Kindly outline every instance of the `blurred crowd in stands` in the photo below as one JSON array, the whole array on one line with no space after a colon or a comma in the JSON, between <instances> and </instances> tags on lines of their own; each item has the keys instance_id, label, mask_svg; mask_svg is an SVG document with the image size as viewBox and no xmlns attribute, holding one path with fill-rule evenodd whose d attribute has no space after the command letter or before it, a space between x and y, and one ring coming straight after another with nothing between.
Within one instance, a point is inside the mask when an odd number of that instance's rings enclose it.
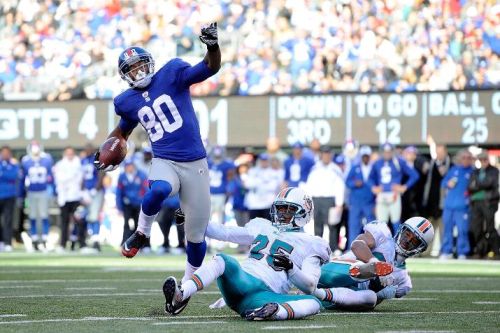
<instances>
[{"instance_id":1,"label":"blurred crowd in stands","mask_svg":"<svg viewBox=\"0 0 500 333\"><path fill-rule=\"evenodd\" d=\"M342 149L336 151L314 139L308 147L298 142L286 151L281 148L279 139L270 137L266 149L257 153L248 149L232 155L220 146L208 147L212 212L211 221L219 224L228 223L243 226L251 219L257 217L270 218L269 213L274 198L281 189L288 186L302 187L312 196L314 204L314 222L307 231L328 238L333 252L337 255L348 249L352 240L363 231L364 224L375 219L389 223L394 233L409 217L420 216L428 218L436 228L436 238L426 254L446 259L485 258L499 258L500 239L494 220L499 201L499 172L495 156L482 149L462 149L451 158L445 146L437 145L429 138L429 154L423 154L414 146L399 148L387 143L375 148L360 144L353 140L346 141ZM118 246L135 231L142 198L148 190L147 172L153 155L148 145L129 154L118 171L104 174L97 172L93 165L93 146L88 146L77 155L72 147L64 149L61 160L54 164L52 157L44 152L40 143L34 142L28 148L28 154L19 161L13 158L9 147L2 147L0 161L0 251L12 251L13 237L23 243L26 251L39 250L97 252L103 243ZM181 253L184 248L184 228L174 223L174 212L179 206L179 198L175 196L166 200L157 221L163 236L160 244L149 245L142 251L150 252L152 248L159 253ZM211 241L210 247L219 250L225 245ZM176 236L170 233L172 226L176 226ZM248 249L238 248L242 253Z\"/></svg>"},{"instance_id":2,"label":"blurred crowd in stands","mask_svg":"<svg viewBox=\"0 0 500 333\"><path fill-rule=\"evenodd\" d=\"M197 37L202 24L212 21L219 22L223 66L218 75L192 88L193 95L244 95L302 93L328 93L338 91L419 91L499 88L500 83L500 4L494 0L465 1L461 0L348 1L344 0L224 0L214 1L164 0L153 1L143 0L2 0L0 6L0 99L45 99L51 101L62 101L74 98L111 98L124 88L117 74L117 60L119 52L129 45L140 45L150 50L155 57L157 69L172 57L181 57L192 62L200 61L204 51Z\"/></svg>"}]
</instances>

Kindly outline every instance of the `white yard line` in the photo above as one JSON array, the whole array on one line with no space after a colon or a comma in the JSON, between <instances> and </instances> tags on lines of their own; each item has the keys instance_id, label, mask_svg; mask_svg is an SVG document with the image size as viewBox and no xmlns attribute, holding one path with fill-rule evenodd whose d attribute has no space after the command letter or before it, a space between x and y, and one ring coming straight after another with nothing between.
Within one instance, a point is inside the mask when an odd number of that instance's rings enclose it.
<instances>
[{"instance_id":1,"label":"white yard line","mask_svg":"<svg viewBox=\"0 0 500 333\"><path fill-rule=\"evenodd\" d=\"M118 288L114 287L68 287L63 289L67 290L115 290Z\"/></svg>"},{"instance_id":2,"label":"white yard line","mask_svg":"<svg viewBox=\"0 0 500 333\"><path fill-rule=\"evenodd\" d=\"M26 317L26 315L24 314L2 314L1 313L0 318L7 318L22 317Z\"/></svg>"},{"instance_id":3,"label":"white yard line","mask_svg":"<svg viewBox=\"0 0 500 333\"><path fill-rule=\"evenodd\" d=\"M455 333L455 331L451 331L447 330L445 331L427 330L418 330L406 331L408 330L402 331L396 331L393 330L389 331L377 331L374 333Z\"/></svg>"},{"instance_id":4,"label":"white yard line","mask_svg":"<svg viewBox=\"0 0 500 333\"><path fill-rule=\"evenodd\" d=\"M35 283L75 283L84 282L82 283L89 282L130 282L156 282L161 281L160 279L146 278L131 278L133 279L125 278L119 279L57 279L35 280L0 280L0 284Z\"/></svg>"},{"instance_id":5,"label":"white yard line","mask_svg":"<svg viewBox=\"0 0 500 333\"><path fill-rule=\"evenodd\" d=\"M153 323L152 325L158 326L169 325L196 325L215 324L224 324L227 322L223 321L181 321L179 322L165 322Z\"/></svg>"},{"instance_id":6,"label":"white yard line","mask_svg":"<svg viewBox=\"0 0 500 333\"><path fill-rule=\"evenodd\" d=\"M12 285L8 286L0 286L0 289L17 289L34 288L40 288L43 286L31 285Z\"/></svg>"},{"instance_id":7,"label":"white yard line","mask_svg":"<svg viewBox=\"0 0 500 333\"><path fill-rule=\"evenodd\" d=\"M493 305L500 304L500 302L498 301L478 301L476 302L472 302L472 304Z\"/></svg>"},{"instance_id":8,"label":"white yard line","mask_svg":"<svg viewBox=\"0 0 500 333\"><path fill-rule=\"evenodd\" d=\"M440 290L415 290L412 292L419 293L469 293L489 293L487 294L494 293L500 293L500 290L467 290L449 289L444 289Z\"/></svg>"},{"instance_id":9,"label":"white yard line","mask_svg":"<svg viewBox=\"0 0 500 333\"><path fill-rule=\"evenodd\" d=\"M103 297L126 296L139 296L152 295L149 293L102 293L82 294L55 294L33 295L16 295L0 296L0 299L4 299L27 298L50 298L55 297L53 298L76 297Z\"/></svg>"},{"instance_id":10,"label":"white yard line","mask_svg":"<svg viewBox=\"0 0 500 333\"><path fill-rule=\"evenodd\" d=\"M389 299L389 301L433 301L437 299L435 298L415 298L407 297L403 297L401 298L397 298Z\"/></svg>"},{"instance_id":11,"label":"white yard line","mask_svg":"<svg viewBox=\"0 0 500 333\"><path fill-rule=\"evenodd\" d=\"M39 323L48 323L69 322L77 322L108 321L116 320L123 321L123 320L130 321L148 321L153 320L152 318L142 317L86 317L84 318L59 318L53 319L31 320L9 321L3 321L5 322L0 321L0 325L30 324Z\"/></svg>"},{"instance_id":12,"label":"white yard line","mask_svg":"<svg viewBox=\"0 0 500 333\"><path fill-rule=\"evenodd\" d=\"M335 328L338 326L334 325L304 325L302 326L266 326L261 329L264 330L289 330L308 329L318 329L331 328Z\"/></svg>"},{"instance_id":13,"label":"white yard line","mask_svg":"<svg viewBox=\"0 0 500 333\"><path fill-rule=\"evenodd\" d=\"M399 315L408 315L431 314L488 314L500 313L500 311L491 310L483 311L474 311L469 311L421 311L399 312L395 311L389 312L326 312L318 314L318 316L322 316L339 315L343 316L350 315L359 315L363 316L370 315L377 315L375 316L386 315L396 316Z\"/></svg>"},{"instance_id":14,"label":"white yard line","mask_svg":"<svg viewBox=\"0 0 500 333\"><path fill-rule=\"evenodd\" d=\"M0 325L32 324L35 323L67 322L108 321L144 321L163 320L167 318L167 317L85 317L83 318L61 318L36 320L0 321ZM436 314L495 314L500 313L500 311L442 311L438 312L428 311L421 311L419 312L363 312L359 313L349 312L327 312L318 314L318 316L334 316L338 315L342 316L351 315L363 316L370 315L377 315L375 316L386 315L394 316L403 315ZM201 315L199 316L184 316L168 317L168 318L169 322L180 320L182 322L182 320L195 319L219 319L242 318L237 315ZM310 327L302 327L305 328L312 328Z\"/></svg>"},{"instance_id":15,"label":"white yard line","mask_svg":"<svg viewBox=\"0 0 500 333\"><path fill-rule=\"evenodd\" d=\"M73 294L49 294L17 295L12 295L0 296L0 299L5 299L28 298L47 298L84 297L105 297L128 296L148 296L152 294L152 292L135 292L133 293L89 293L85 294L81 293ZM73 290L113 290L117 288L66 288L64 289ZM220 295L220 292L212 291L207 291L205 292L199 292L199 294L214 295ZM154 291L160 293L161 290Z\"/></svg>"},{"instance_id":16,"label":"white yard line","mask_svg":"<svg viewBox=\"0 0 500 333\"><path fill-rule=\"evenodd\" d=\"M160 289L137 289L137 292L157 293L161 293L163 291ZM222 294L218 291L202 291L197 293L197 294L214 295L218 295Z\"/></svg>"}]
</instances>

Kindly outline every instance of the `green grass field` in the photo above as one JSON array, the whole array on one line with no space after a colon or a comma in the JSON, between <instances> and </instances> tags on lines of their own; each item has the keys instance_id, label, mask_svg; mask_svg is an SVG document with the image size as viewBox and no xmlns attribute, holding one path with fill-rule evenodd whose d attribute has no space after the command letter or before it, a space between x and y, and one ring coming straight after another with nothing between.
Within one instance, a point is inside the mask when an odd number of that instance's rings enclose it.
<instances>
[{"instance_id":1,"label":"green grass field","mask_svg":"<svg viewBox=\"0 0 500 333\"><path fill-rule=\"evenodd\" d=\"M112 252L97 256L9 253L0 255L0 332L100 332L218 332L294 331L355 332L426 331L439 332L500 332L500 262L472 261L461 262L457 261L442 262L435 260L416 259L409 262L409 269L413 277L414 291L408 296L400 300L385 301L374 312L366 313L324 312L317 316L303 320L284 322L246 322L228 309L212 310L207 306L221 296L214 285L192 299L187 309L179 317L168 317L163 314L163 298L161 288L164 278L169 275L181 276L185 258L181 256L140 256L129 261Z\"/></svg>"}]
</instances>

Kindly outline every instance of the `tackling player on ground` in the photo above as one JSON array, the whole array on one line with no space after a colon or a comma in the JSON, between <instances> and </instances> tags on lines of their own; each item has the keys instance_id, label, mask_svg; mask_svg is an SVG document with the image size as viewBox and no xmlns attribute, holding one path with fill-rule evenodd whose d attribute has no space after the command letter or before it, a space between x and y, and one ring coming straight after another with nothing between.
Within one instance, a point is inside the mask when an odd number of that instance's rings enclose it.
<instances>
[{"instance_id":1,"label":"tackling player on ground","mask_svg":"<svg viewBox=\"0 0 500 333\"><path fill-rule=\"evenodd\" d=\"M165 199L179 192L181 205L186 217L185 227L187 243L186 249L187 261L184 279L189 279L194 271L200 266L206 253L205 232L209 220L210 208L209 177L205 151L200 134L199 125L191 101L189 89L191 85L203 81L216 73L220 69L221 57L218 42L217 24L213 23L201 29L200 40L207 45L208 50L203 60L196 65L192 66L178 58L169 61L155 73L154 61L150 53L139 47L129 47L119 56L119 74L132 87L114 98L115 113L120 117L119 125L110 133L109 137L122 137L126 140L139 122L148 133L154 156L149 174L150 190L143 198L137 230L122 246L122 255L131 258L146 244L151 232L151 226ZM105 165L99 162L99 152L97 152L94 163L98 169L106 171L115 169L117 165Z\"/></svg>"},{"instance_id":2,"label":"tackling player on ground","mask_svg":"<svg viewBox=\"0 0 500 333\"><path fill-rule=\"evenodd\" d=\"M286 188L281 191L273 203L271 210L272 221L260 218L253 219L243 227L231 227L209 224L207 230L207 236L214 239L252 246L248 257L241 265L233 258L224 254L219 254L198 269L190 280L186 281L179 287L174 277L167 278L163 287L166 302L165 311L174 315L178 314L185 308L190 297L216 280L227 306L249 320L276 320L297 319L318 313L322 306L316 297L310 295L316 288L320 274L320 266L329 260L331 252L327 242L321 238L304 233L302 228L310 221L313 210L312 199L299 188ZM307 295L287 295L292 285L299 289Z\"/></svg>"},{"instance_id":3,"label":"tackling player on ground","mask_svg":"<svg viewBox=\"0 0 500 333\"><path fill-rule=\"evenodd\" d=\"M426 219L422 217L413 217L404 222L393 239L386 223L375 221L369 223L364 227L365 232L357 237L352 243L350 251L333 261L323 266L317 290L314 294L322 300L325 308L351 310L371 310L384 299L397 298L403 297L409 293L412 287L412 283L406 267L406 259L425 251L432 242L434 235L433 225ZM372 279L364 282L350 276L349 271L352 261L359 261L367 263L375 263L384 261L395 266L391 274Z\"/></svg>"}]
</instances>

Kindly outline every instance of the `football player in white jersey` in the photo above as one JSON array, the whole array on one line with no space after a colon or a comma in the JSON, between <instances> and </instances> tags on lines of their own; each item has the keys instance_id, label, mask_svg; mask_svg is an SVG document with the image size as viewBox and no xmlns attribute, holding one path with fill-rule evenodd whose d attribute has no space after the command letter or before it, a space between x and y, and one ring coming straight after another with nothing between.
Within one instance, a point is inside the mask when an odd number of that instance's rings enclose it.
<instances>
[{"instance_id":1,"label":"football player in white jersey","mask_svg":"<svg viewBox=\"0 0 500 333\"><path fill-rule=\"evenodd\" d=\"M312 198L299 188L286 188L279 193L271 208L272 221L256 217L243 227L231 227L208 224L207 237L252 246L249 255L240 265L236 259L224 254L216 254L211 261L202 265L194 274L192 278L178 286L175 277L166 278L163 288L166 301L165 311L174 315L178 314L185 308L190 297L216 280L227 305L248 320L276 320L297 319L316 314L320 311L321 305L317 298L310 295L316 288L321 273L321 265L329 261L331 252L327 242L321 238L304 233L302 228L310 221L313 210ZM301 290L305 295L287 295L292 285Z\"/></svg>"},{"instance_id":2,"label":"football player in white jersey","mask_svg":"<svg viewBox=\"0 0 500 333\"><path fill-rule=\"evenodd\" d=\"M323 266L318 285L318 289L314 294L323 301L323 306L328 309L359 310L371 310L384 299L400 298L408 294L412 288L412 283L406 267L406 259L420 253L424 252L432 242L434 235L433 225L426 219L422 217L413 217L404 222L393 239L386 223L375 221L368 223L364 228L364 233L360 235L352 242L350 251L333 261ZM372 263L384 261L395 266L391 274L364 281L354 278L348 273L353 261L359 261L367 263Z\"/></svg>"}]
</instances>

